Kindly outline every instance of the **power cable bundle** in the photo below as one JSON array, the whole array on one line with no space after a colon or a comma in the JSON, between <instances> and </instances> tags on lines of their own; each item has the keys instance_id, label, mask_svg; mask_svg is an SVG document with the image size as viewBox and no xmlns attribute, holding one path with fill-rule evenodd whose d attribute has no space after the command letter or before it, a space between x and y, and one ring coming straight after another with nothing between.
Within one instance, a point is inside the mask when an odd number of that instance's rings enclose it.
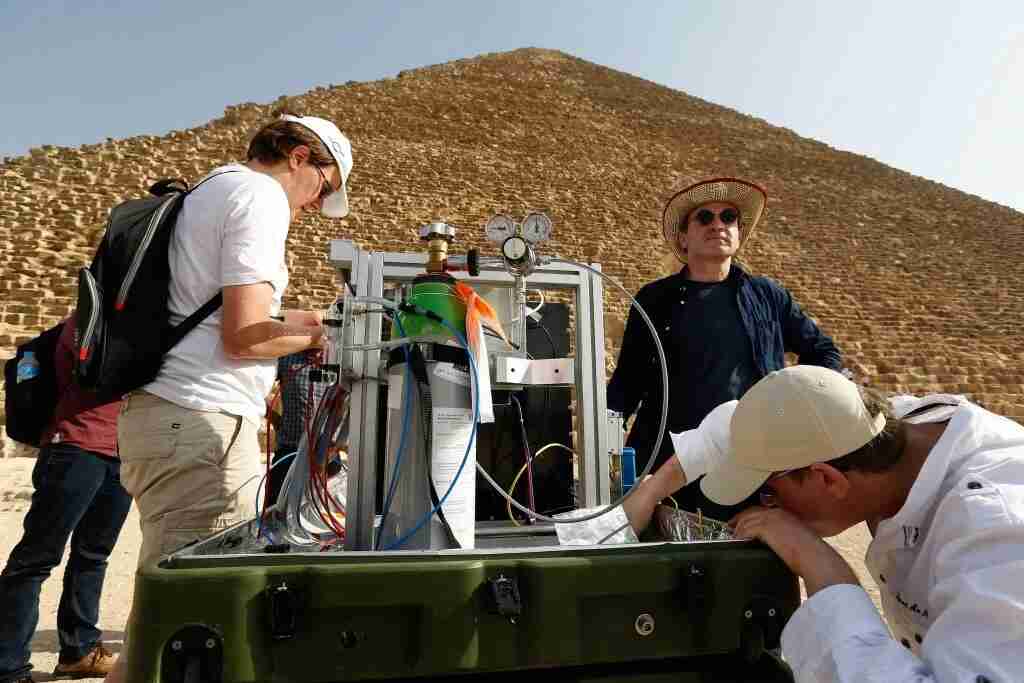
<instances>
[{"instance_id":1,"label":"power cable bundle","mask_svg":"<svg viewBox=\"0 0 1024 683\"><path fill-rule=\"evenodd\" d=\"M337 378L327 389L306 423L298 448L283 482L276 504L261 514L258 533L266 533L269 543L287 543L297 545L315 544L323 548L340 545L345 537L347 466L340 458L340 448L348 442L350 383L343 378Z\"/></svg>"}]
</instances>

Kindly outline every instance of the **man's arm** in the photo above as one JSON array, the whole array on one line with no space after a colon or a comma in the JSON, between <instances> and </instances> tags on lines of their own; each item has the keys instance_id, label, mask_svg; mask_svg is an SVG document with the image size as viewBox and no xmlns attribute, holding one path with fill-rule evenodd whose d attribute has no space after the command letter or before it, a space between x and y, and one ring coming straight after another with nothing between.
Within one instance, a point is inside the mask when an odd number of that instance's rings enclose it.
<instances>
[{"instance_id":1,"label":"man's arm","mask_svg":"<svg viewBox=\"0 0 1024 683\"><path fill-rule=\"evenodd\" d=\"M920 645L920 657L893 639L866 592L854 586L834 586L821 591L796 612L783 632L782 648L799 681L876 681L880 682L1024 681L1024 581L1024 561L1006 561L1007 546L994 553L1004 558L987 567L982 564L993 556L975 544L982 539L965 539L961 548L952 551L949 560L976 566L941 581L929 592L929 608L935 617ZM1024 548L1024 538L1016 539L1016 549ZM979 557L971 557L977 549Z\"/></svg>"},{"instance_id":2,"label":"man's arm","mask_svg":"<svg viewBox=\"0 0 1024 683\"><path fill-rule=\"evenodd\" d=\"M221 338L227 355L234 359L271 359L320 345L324 329L310 317L300 318L314 324L295 324L289 321L300 316L288 315L283 323L269 318L273 296L273 288L268 282L223 287L223 308L221 328Z\"/></svg>"},{"instance_id":3,"label":"man's arm","mask_svg":"<svg viewBox=\"0 0 1024 683\"><path fill-rule=\"evenodd\" d=\"M784 628L781 648L798 681L919 682L1024 680L1024 583L1019 577L1024 576L1024 524L1006 514L1006 507L990 506L988 510L945 503L931 529L939 529L945 540L934 566L936 580L927 598L933 622L920 643L920 657L894 639L868 596L842 558L791 515L783 511L752 507L734 520L739 536L761 538L806 582L809 596ZM986 514L1004 521L978 519Z\"/></svg>"},{"instance_id":4,"label":"man's arm","mask_svg":"<svg viewBox=\"0 0 1024 683\"><path fill-rule=\"evenodd\" d=\"M659 468L655 474L648 477L638 484L638 489L621 505L631 526L637 534L644 530L650 523L655 508L662 500L681 488L686 484L687 478L677 458L670 458Z\"/></svg>"},{"instance_id":5,"label":"man's arm","mask_svg":"<svg viewBox=\"0 0 1024 683\"><path fill-rule=\"evenodd\" d=\"M729 430L732 416L739 402L734 400L719 405L705 417L697 428L677 434L670 433L676 455L664 463L655 474L645 479L639 486L638 490L623 503L624 511L635 532L639 534L649 524L654 510L660 501L682 488L688 481L695 480L709 471L716 468L728 453L730 436Z\"/></svg>"},{"instance_id":6,"label":"man's arm","mask_svg":"<svg viewBox=\"0 0 1024 683\"><path fill-rule=\"evenodd\" d=\"M805 314L789 292L782 285L771 283L777 288L776 295L779 308L778 312L782 327L784 346L786 351L796 353L800 364L821 366L837 370L841 369L841 354L830 336L826 335L813 320Z\"/></svg>"},{"instance_id":7,"label":"man's arm","mask_svg":"<svg viewBox=\"0 0 1024 683\"><path fill-rule=\"evenodd\" d=\"M850 584L860 586L855 574L843 558L827 543L795 516L781 508L767 508L758 506L742 511L730 522L739 538L759 539L771 548L795 574L804 579L807 595L811 597L820 591L833 585Z\"/></svg>"}]
</instances>

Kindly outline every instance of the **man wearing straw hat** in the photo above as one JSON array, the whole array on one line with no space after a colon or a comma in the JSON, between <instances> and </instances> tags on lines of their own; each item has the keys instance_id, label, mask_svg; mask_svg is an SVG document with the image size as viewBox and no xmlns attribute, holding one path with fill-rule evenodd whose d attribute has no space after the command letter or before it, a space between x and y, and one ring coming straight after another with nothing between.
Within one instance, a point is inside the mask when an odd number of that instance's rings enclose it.
<instances>
[{"instance_id":1,"label":"man wearing straw hat","mask_svg":"<svg viewBox=\"0 0 1024 683\"><path fill-rule=\"evenodd\" d=\"M695 183L671 196L663 211L662 230L666 242L683 266L679 272L644 286L635 297L657 327L668 364L670 390L667 429L674 433L695 428L712 409L726 401L737 399L762 377L785 366L785 352L797 353L800 363L840 369L840 354L833 342L802 310L785 288L769 278L752 276L733 261L754 231L765 210L768 194L756 183L734 178L715 178ZM607 406L626 417L637 414L626 444L636 449L638 471L653 454L657 467L673 453L672 441L666 433L658 453L651 454L656 441L662 403L656 356L649 330L635 309L630 311L616 368L607 389ZM694 486L683 491L681 504L691 509L702 503L704 513L719 517L731 514L703 501Z\"/></svg>"}]
</instances>

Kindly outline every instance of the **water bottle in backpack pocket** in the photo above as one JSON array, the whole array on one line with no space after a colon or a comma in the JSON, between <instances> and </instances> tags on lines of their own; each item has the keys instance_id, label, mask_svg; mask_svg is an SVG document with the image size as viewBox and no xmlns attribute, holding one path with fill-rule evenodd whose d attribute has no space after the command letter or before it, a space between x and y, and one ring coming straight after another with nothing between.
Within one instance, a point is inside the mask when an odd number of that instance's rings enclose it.
<instances>
[{"instance_id":1,"label":"water bottle in backpack pocket","mask_svg":"<svg viewBox=\"0 0 1024 683\"><path fill-rule=\"evenodd\" d=\"M39 361L37 360L33 351L26 351L23 357L18 361L16 373L16 384L36 378L40 373L40 368Z\"/></svg>"},{"instance_id":2,"label":"water bottle in backpack pocket","mask_svg":"<svg viewBox=\"0 0 1024 683\"><path fill-rule=\"evenodd\" d=\"M38 448L44 432L53 420L58 400L56 375L54 361L58 341L65 323L63 322L17 347L15 357L6 361L4 369L4 394L5 430L10 439Z\"/></svg>"}]
</instances>

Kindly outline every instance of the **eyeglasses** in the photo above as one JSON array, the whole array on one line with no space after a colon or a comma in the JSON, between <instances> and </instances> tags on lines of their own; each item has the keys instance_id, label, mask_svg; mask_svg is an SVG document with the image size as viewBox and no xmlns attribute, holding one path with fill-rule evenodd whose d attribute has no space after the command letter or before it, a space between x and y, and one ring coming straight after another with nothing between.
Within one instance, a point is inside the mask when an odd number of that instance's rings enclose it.
<instances>
[{"instance_id":1,"label":"eyeglasses","mask_svg":"<svg viewBox=\"0 0 1024 683\"><path fill-rule=\"evenodd\" d=\"M769 484L772 481L788 475L805 468L794 468L773 473L765 482L758 491L760 504L765 507L777 507L779 504L778 495Z\"/></svg>"},{"instance_id":2,"label":"eyeglasses","mask_svg":"<svg viewBox=\"0 0 1024 683\"><path fill-rule=\"evenodd\" d=\"M710 226L717 215L723 224L728 226L737 222L740 216L739 212L733 208L726 208L717 213L707 208L701 208L693 215L702 226Z\"/></svg>"},{"instance_id":3,"label":"eyeglasses","mask_svg":"<svg viewBox=\"0 0 1024 683\"><path fill-rule=\"evenodd\" d=\"M326 176L320 166L312 164L317 171L321 178L322 182L321 188L319 194L319 200L324 200L334 192L335 190L327 179Z\"/></svg>"},{"instance_id":4,"label":"eyeglasses","mask_svg":"<svg viewBox=\"0 0 1024 683\"><path fill-rule=\"evenodd\" d=\"M777 495L772 489L763 487L759 492L759 502L762 507L773 508L779 506Z\"/></svg>"}]
</instances>

